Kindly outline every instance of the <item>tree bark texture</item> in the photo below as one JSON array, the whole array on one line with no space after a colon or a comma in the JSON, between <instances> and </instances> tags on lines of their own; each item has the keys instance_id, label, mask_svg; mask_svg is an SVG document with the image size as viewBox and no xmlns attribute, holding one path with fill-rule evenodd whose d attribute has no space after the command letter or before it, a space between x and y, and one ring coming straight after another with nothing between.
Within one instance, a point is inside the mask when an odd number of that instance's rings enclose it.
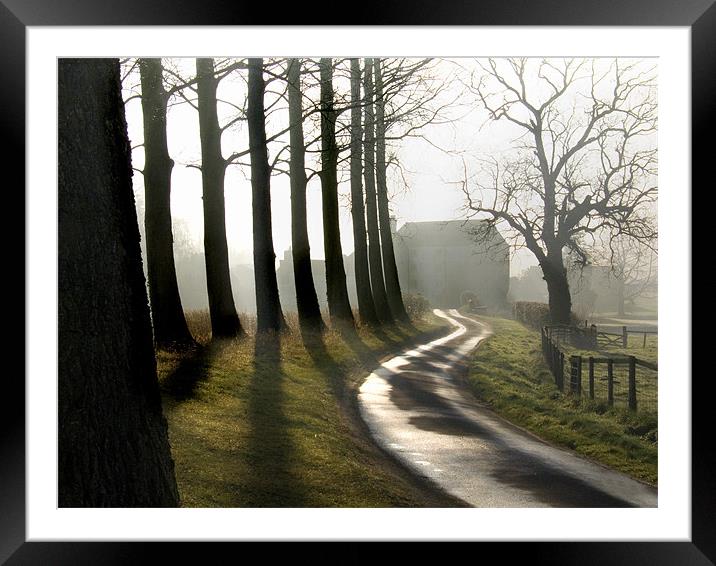
<instances>
[{"instance_id":1,"label":"tree bark texture","mask_svg":"<svg viewBox=\"0 0 716 566\"><path fill-rule=\"evenodd\" d=\"M131 154L121 94L119 61L115 59L59 59L58 70L58 389L59 507L165 507L178 505L178 495L157 380L151 326L139 241L139 232L131 181Z\"/></svg>"},{"instance_id":2,"label":"tree bark texture","mask_svg":"<svg viewBox=\"0 0 716 566\"><path fill-rule=\"evenodd\" d=\"M310 247L307 226L307 208L306 201L307 179L305 171L305 145L303 127L302 93L300 86L301 64L299 59L290 59L288 70L288 96L290 131L290 158L289 169L290 175L292 254L297 307L300 326L308 330L319 331L324 327L315 287L310 256Z\"/></svg>"},{"instance_id":3,"label":"tree bark texture","mask_svg":"<svg viewBox=\"0 0 716 566\"><path fill-rule=\"evenodd\" d=\"M393 244L390 217L387 184L386 143L386 128L384 114L383 82L380 64L380 60L376 58L374 62L375 88L375 108L376 154L375 161L378 211L384 276L387 299L392 314L395 319L407 322L409 318L403 302Z\"/></svg>"},{"instance_id":4,"label":"tree bark texture","mask_svg":"<svg viewBox=\"0 0 716 566\"><path fill-rule=\"evenodd\" d=\"M148 284L155 344L161 348L183 347L193 345L194 341L188 329L181 302L177 281L173 249L172 221L170 204L171 176L174 163L168 152L166 117L168 96L163 86L162 78L163 72L161 59L140 59L139 64L142 93L142 103L145 161L143 173L145 192L145 220Z\"/></svg>"},{"instance_id":5,"label":"tree bark texture","mask_svg":"<svg viewBox=\"0 0 716 566\"><path fill-rule=\"evenodd\" d=\"M250 58L249 64L247 117L248 121L251 170L253 229L253 250L258 332L280 330L285 323L280 304L275 266L275 255L272 234L270 181L271 171L269 163L265 126L263 58Z\"/></svg>"},{"instance_id":6,"label":"tree bark texture","mask_svg":"<svg viewBox=\"0 0 716 566\"><path fill-rule=\"evenodd\" d=\"M548 254L541 264L544 278L547 284L549 300L550 315L552 324L563 324L567 325L571 323L571 294L566 271L560 250Z\"/></svg>"},{"instance_id":7,"label":"tree bark texture","mask_svg":"<svg viewBox=\"0 0 716 566\"><path fill-rule=\"evenodd\" d=\"M365 213L362 178L362 142L361 77L360 63L358 59L351 59L351 150L350 163L351 207L354 242L354 266L357 295L360 317L362 322L373 326L379 322L375 308L371 289L368 263L367 240L365 224Z\"/></svg>"},{"instance_id":8,"label":"tree bark texture","mask_svg":"<svg viewBox=\"0 0 716 566\"><path fill-rule=\"evenodd\" d=\"M321 174L324 239L326 270L327 298L331 320L336 323L354 325L354 320L348 296L340 235L338 201L337 161L339 152L335 136L335 124L337 116L334 103L332 59L322 57L320 64L321 158Z\"/></svg>"},{"instance_id":9,"label":"tree bark texture","mask_svg":"<svg viewBox=\"0 0 716 566\"><path fill-rule=\"evenodd\" d=\"M225 222L225 210L224 183L226 164L221 152L221 132L218 121L216 93L217 81L214 71L213 58L198 58L196 62L197 70L197 90L202 160L201 168L203 189L204 235L205 260L209 306L213 338L228 338L242 335L243 331L236 310L231 285Z\"/></svg>"},{"instance_id":10,"label":"tree bark texture","mask_svg":"<svg viewBox=\"0 0 716 566\"><path fill-rule=\"evenodd\" d=\"M366 210L368 237L368 253L372 291L377 316L381 322L392 322L393 318L389 306L384 281L379 227L377 214L375 144L374 86L373 79L373 59L366 59L364 71L364 135L365 163L364 170L366 201Z\"/></svg>"}]
</instances>

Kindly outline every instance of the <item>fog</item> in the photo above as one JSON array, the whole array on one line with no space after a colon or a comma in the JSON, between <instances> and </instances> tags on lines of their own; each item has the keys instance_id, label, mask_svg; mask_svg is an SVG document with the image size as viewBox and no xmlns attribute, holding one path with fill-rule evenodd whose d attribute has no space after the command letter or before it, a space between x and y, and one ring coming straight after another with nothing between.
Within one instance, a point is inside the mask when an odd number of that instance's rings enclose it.
<instances>
[{"instance_id":1,"label":"fog","mask_svg":"<svg viewBox=\"0 0 716 566\"><path fill-rule=\"evenodd\" d=\"M442 59L430 67L430 77L442 90L433 102L435 108L444 106L436 120L405 138L388 143L388 156L395 164L388 169L391 214L396 218L398 230L409 223L461 220L466 219L464 185L483 174L482 158L505 155L519 144L520 129L508 121L489 121L489 114L466 88L478 68L476 61L468 59ZM203 267L203 229L201 172L197 167L201 160L198 113L189 103L175 96L170 103L167 119L169 152L174 161L171 204L179 285L185 308L207 308ZM244 165L229 165L225 179L226 225L235 301L239 310L253 310L251 190L247 155ZM277 267L291 245L290 192L288 174L273 174L271 189L273 236ZM133 147L133 166L141 171L144 157L142 146L143 134L138 72L129 71L123 83L129 136ZM235 71L218 84L219 122L222 126L234 119L246 96L245 71ZM321 217L321 188L318 176L311 176L307 190L308 227L312 259L323 260L323 233ZM344 255L349 257L353 250L347 160L339 166L340 229ZM514 280L538 263L533 254L520 246L505 233L509 246L506 251L507 276ZM239 119L222 135L223 156L248 149L248 133L245 121ZM277 105L267 117L268 137L288 126L286 104L278 100L273 84L267 91L266 106ZM164 64L178 75L188 79L195 74L195 59L165 59ZM133 180L140 227L143 231L144 190L142 174L135 171ZM336 96L348 97L347 60L343 72L336 70ZM269 161L289 143L287 134L269 144ZM307 153L307 171L318 169L318 151ZM565 103L577 108L585 102L576 95ZM594 60L593 64L608 68L610 60ZM316 124L307 123L307 140ZM348 111L339 120L348 121ZM346 148L340 158L349 156Z\"/></svg>"}]
</instances>

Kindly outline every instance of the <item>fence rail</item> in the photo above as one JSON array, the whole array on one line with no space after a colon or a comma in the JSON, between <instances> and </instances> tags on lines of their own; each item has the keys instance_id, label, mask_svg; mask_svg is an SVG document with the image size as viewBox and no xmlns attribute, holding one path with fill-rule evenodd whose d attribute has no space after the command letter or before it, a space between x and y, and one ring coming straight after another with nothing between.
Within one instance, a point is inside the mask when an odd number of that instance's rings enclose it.
<instances>
[{"instance_id":1,"label":"fence rail","mask_svg":"<svg viewBox=\"0 0 716 566\"><path fill-rule=\"evenodd\" d=\"M629 341L629 335L643 336L642 348L646 348L647 344L647 336L652 335L658 335L658 331L629 329L627 326L622 326L620 333L609 332L601 330L594 324L588 326L585 320L585 327L565 325L550 325L545 327L552 336L564 342L570 343L574 346L581 349L594 349L614 347L627 349Z\"/></svg>"},{"instance_id":2,"label":"fence rail","mask_svg":"<svg viewBox=\"0 0 716 566\"><path fill-rule=\"evenodd\" d=\"M611 332L603 330L599 330L595 325L590 325L595 328L599 347L605 347L614 346L623 348L627 348L630 334L638 337L642 337L642 348L646 348L647 344L647 337L651 335L658 335L658 330L630 329L626 326L621 326L621 332Z\"/></svg>"},{"instance_id":3,"label":"fence rail","mask_svg":"<svg viewBox=\"0 0 716 566\"><path fill-rule=\"evenodd\" d=\"M605 400L608 406L625 405L632 411L643 410L655 410L657 401L657 364L640 359L635 356L585 356L568 354L565 344L583 343L596 337L593 331L576 328L575 327L543 327L541 332L543 356L553 375L557 388L578 398L586 398L590 400ZM565 383L565 361L568 361L567 381Z\"/></svg>"}]
</instances>

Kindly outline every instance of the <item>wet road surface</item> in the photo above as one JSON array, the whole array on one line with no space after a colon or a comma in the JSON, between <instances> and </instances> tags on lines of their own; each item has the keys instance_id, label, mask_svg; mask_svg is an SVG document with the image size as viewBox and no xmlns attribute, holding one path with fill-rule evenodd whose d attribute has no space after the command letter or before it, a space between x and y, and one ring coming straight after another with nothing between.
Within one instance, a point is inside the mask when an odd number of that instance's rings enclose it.
<instances>
[{"instance_id":1,"label":"wet road surface","mask_svg":"<svg viewBox=\"0 0 716 566\"><path fill-rule=\"evenodd\" d=\"M456 310L436 312L456 327L448 336L404 352L384 363L369 376L359 390L359 409L375 441L415 473L428 478L453 495L476 507L656 507L657 494L655 489L569 452L553 447L507 422L475 400L462 381L467 370L466 356L491 332L486 325L461 315Z\"/></svg>"}]
</instances>

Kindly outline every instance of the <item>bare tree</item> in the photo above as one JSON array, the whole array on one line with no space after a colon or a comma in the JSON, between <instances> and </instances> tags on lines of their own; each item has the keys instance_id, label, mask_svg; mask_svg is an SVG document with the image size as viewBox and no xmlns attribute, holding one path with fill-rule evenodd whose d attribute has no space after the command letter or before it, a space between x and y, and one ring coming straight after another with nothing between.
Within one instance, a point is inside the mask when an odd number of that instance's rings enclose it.
<instances>
[{"instance_id":1,"label":"bare tree","mask_svg":"<svg viewBox=\"0 0 716 566\"><path fill-rule=\"evenodd\" d=\"M618 315L622 316L626 314L626 303L632 303L638 298L653 295L657 285L657 252L649 245L645 245L630 238L611 238L601 257L610 265L617 293L617 302L616 307Z\"/></svg>"},{"instance_id":2,"label":"bare tree","mask_svg":"<svg viewBox=\"0 0 716 566\"><path fill-rule=\"evenodd\" d=\"M151 325L139 243L139 233L132 188L131 154L121 93L119 60L113 59L59 59L58 68L58 496L59 507L169 507L178 505L178 494L157 379Z\"/></svg>"},{"instance_id":3,"label":"bare tree","mask_svg":"<svg viewBox=\"0 0 716 566\"><path fill-rule=\"evenodd\" d=\"M143 171L145 194L145 219L148 283L155 343L162 348L191 346L194 341L188 329L181 302L177 281L173 249L172 221L170 204L171 176L174 163L168 154L167 133L167 104L173 92L164 88L162 59L140 59L138 63L141 81L145 163Z\"/></svg>"},{"instance_id":4,"label":"bare tree","mask_svg":"<svg viewBox=\"0 0 716 566\"><path fill-rule=\"evenodd\" d=\"M199 57L196 61L197 71L197 91L200 131L202 159L201 169L203 188L204 216L204 238L207 286L213 337L236 337L244 333L236 311L231 287L225 221L224 179L228 161L224 159L221 150L221 135L223 131L218 122L216 92L219 79L215 72L213 59Z\"/></svg>"},{"instance_id":5,"label":"bare tree","mask_svg":"<svg viewBox=\"0 0 716 566\"><path fill-rule=\"evenodd\" d=\"M486 230L500 226L510 233L515 245L526 246L537 258L548 288L551 319L556 323L569 323L571 298L564 258L566 250L583 265L589 260L589 250L595 239L606 233L631 238L651 246L657 235L652 207L657 195L655 137L657 118L653 70L639 63L616 61L607 64L598 60L540 60L523 58L478 61L479 72L472 74L468 86L493 122L502 121L511 123L518 142L501 158L493 157L480 161L480 171L471 179L466 172L462 185L469 214L487 217Z\"/></svg>"},{"instance_id":6,"label":"bare tree","mask_svg":"<svg viewBox=\"0 0 716 566\"><path fill-rule=\"evenodd\" d=\"M350 172L351 194L351 209L353 225L354 247L354 265L356 288L361 320L365 323L373 325L379 322L374 303L371 287L368 259L364 197L362 179L362 143L361 76L360 63L358 59L351 59L351 135Z\"/></svg>"},{"instance_id":7,"label":"bare tree","mask_svg":"<svg viewBox=\"0 0 716 566\"><path fill-rule=\"evenodd\" d=\"M393 318L388 300L384 279L377 205L376 180L376 156L375 121L373 67L374 63L372 59L365 59L363 81L365 102L364 107L364 138L365 160L364 170L366 201L366 209L368 240L368 252L371 284L376 313L381 322L392 322Z\"/></svg>"},{"instance_id":8,"label":"bare tree","mask_svg":"<svg viewBox=\"0 0 716 566\"><path fill-rule=\"evenodd\" d=\"M328 303L331 319L334 323L354 325L354 320L348 297L339 226L337 165L339 150L337 145L335 132L337 113L334 103L333 76L332 60L328 58L321 58L320 66L321 167L320 176L322 191L324 242Z\"/></svg>"},{"instance_id":9,"label":"bare tree","mask_svg":"<svg viewBox=\"0 0 716 566\"><path fill-rule=\"evenodd\" d=\"M288 95L290 134L290 159L291 215L292 253L298 315L302 328L319 332L323 327L323 323L313 277L307 226L306 194L307 184L303 122L304 118L302 101L301 80L301 60L291 58L288 63Z\"/></svg>"},{"instance_id":10,"label":"bare tree","mask_svg":"<svg viewBox=\"0 0 716 566\"><path fill-rule=\"evenodd\" d=\"M248 94L248 119L251 168L254 268L257 310L257 331L261 332L269 330L278 331L285 323L281 309L275 267L275 256L272 232L270 183L271 172L268 157L265 125L263 59L252 57L249 61Z\"/></svg>"},{"instance_id":11,"label":"bare tree","mask_svg":"<svg viewBox=\"0 0 716 566\"><path fill-rule=\"evenodd\" d=\"M405 321L409 320L403 301L394 251L388 199L386 151L386 132L385 107L383 77L381 69L381 59L376 59L373 64L375 79L375 135L376 139L375 154L375 164L378 212L380 227L381 246L386 294L391 313L395 319Z\"/></svg>"}]
</instances>

